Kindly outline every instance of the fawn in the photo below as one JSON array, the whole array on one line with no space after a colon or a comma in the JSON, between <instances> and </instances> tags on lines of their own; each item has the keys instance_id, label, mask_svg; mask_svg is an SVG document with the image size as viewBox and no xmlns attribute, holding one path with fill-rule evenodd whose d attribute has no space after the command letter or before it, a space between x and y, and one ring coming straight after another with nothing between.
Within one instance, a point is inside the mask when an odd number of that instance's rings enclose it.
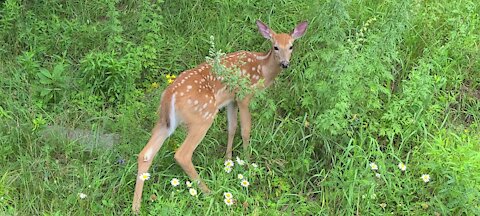
<instances>
[{"instance_id":1,"label":"fawn","mask_svg":"<svg viewBox=\"0 0 480 216\"><path fill-rule=\"evenodd\" d=\"M144 181L140 176L148 171L155 156L164 142L174 131L179 124L183 123L187 129L187 135L183 143L178 149L174 156L176 161L186 173L192 181L198 183L199 188L205 193L209 193L209 188L200 178L192 162L192 154L211 126L216 115L221 108L226 107L228 122L228 137L226 155L227 160L232 158L232 147L234 135L237 127L237 112L240 112L241 133L243 144L243 148L246 152L248 146L251 127L251 115L248 107L252 94L246 96L241 99L235 98L235 91L229 91L222 82L223 77L216 77L211 70L212 66L207 63L203 63L192 69L182 72L175 81L164 90L161 99L159 113L160 117L154 128L150 139L138 156L138 171L132 207L135 213L139 212ZM240 70L240 75L248 77L253 86L263 79L263 88L270 86L276 77L281 71L289 66L289 62L293 49L293 42L305 34L308 25L306 21L299 23L290 34L283 33L277 34L261 21L257 20L256 24L262 36L272 42L272 49L266 53L240 51L226 55L222 60L222 64L226 67L237 66Z\"/></svg>"}]
</instances>

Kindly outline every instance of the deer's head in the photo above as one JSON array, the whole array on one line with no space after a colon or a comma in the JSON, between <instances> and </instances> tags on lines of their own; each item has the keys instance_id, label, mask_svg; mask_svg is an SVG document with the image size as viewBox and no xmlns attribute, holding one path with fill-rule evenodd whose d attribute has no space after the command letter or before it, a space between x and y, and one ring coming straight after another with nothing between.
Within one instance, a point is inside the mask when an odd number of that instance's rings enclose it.
<instances>
[{"instance_id":1,"label":"deer's head","mask_svg":"<svg viewBox=\"0 0 480 216\"><path fill-rule=\"evenodd\" d=\"M265 24L259 20L257 20L256 23L260 32L264 38L269 39L272 43L272 51L275 58L278 62L279 66L283 68L288 68L290 61L291 54L293 50L293 45L294 41L304 35L306 31L308 25L307 21L303 21L296 26L290 34L285 33L281 33L277 34L272 30Z\"/></svg>"}]
</instances>

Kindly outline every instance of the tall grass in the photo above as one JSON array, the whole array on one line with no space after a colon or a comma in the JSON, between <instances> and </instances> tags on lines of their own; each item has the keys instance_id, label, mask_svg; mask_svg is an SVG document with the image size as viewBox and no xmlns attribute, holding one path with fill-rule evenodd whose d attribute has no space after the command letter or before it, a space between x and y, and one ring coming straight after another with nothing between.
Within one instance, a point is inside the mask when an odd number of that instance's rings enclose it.
<instances>
[{"instance_id":1,"label":"tall grass","mask_svg":"<svg viewBox=\"0 0 480 216\"><path fill-rule=\"evenodd\" d=\"M309 20L307 34L295 43L291 69L282 72L274 85L254 99L251 108L253 115L250 162L260 166L235 166L231 173L225 173L223 164L226 141L226 118L221 113L196 151L193 160L202 177L214 192L210 195L191 196L184 183L188 178L172 158L186 134L181 129L168 139L156 158L144 190L142 215L288 215L350 215L381 214L408 215L480 215L480 151L479 147L480 99L480 29L479 4L472 0L406 1L312 1L158 1L34 1L4 0L0 7L0 123L0 211L6 215L95 215L129 214L136 174L136 156L148 139L152 127L157 118L156 111L162 90L169 84L166 75L176 75L204 61L208 53L210 35L215 37L216 47L227 53L239 50L268 51L270 45L257 32L254 21L259 18L277 32L290 32L298 21ZM241 139L237 136L234 143L234 155L242 158ZM236 202L228 207L224 202L223 192L231 192ZM243 174L250 182L248 189L240 186L237 174ZM175 188L169 183L172 178L179 178L182 184ZM431 177L427 183L421 179L423 173ZM406 164L406 170L399 169L398 163ZM74 133L83 134L88 138L77 137ZM379 168L372 171L372 162Z\"/></svg>"}]
</instances>

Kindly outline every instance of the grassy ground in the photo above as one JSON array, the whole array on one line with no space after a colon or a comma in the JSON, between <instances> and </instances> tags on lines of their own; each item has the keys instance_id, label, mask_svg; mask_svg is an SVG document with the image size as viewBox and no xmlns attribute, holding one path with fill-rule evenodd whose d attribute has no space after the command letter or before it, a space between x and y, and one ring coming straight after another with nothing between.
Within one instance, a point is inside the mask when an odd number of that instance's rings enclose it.
<instances>
[{"instance_id":1,"label":"grassy ground","mask_svg":"<svg viewBox=\"0 0 480 216\"><path fill-rule=\"evenodd\" d=\"M236 165L231 173L224 172L224 153L226 146L226 119L223 113L218 116L208 134L196 151L193 160L202 177L213 191L211 195L191 196L184 182L189 180L172 158L186 133L180 129L167 141L157 156L151 170L152 177L145 183L142 215L384 215L479 215L480 179L480 29L479 4L473 0L405 1L315 1L311 0L299 1L148 1L60 1L36 2L16 0L4 0L1 6L0 44L0 212L4 215L129 215L136 174L136 155L146 143L157 116L155 112L163 89L168 85L167 75L179 73L202 62L208 53L210 35L216 37L216 47L226 52L241 50L267 51L270 47L257 31L254 20L261 19L277 32L290 32L297 22L309 20L307 34L296 43L290 69L282 73L273 87L258 94L251 106L253 121L249 164L256 163L258 167ZM237 133L234 144L234 155L243 159L240 137ZM231 207L224 203L223 192L232 192L235 202ZM241 186L237 174L243 174L251 184L247 189ZM182 183L175 188L169 183L176 177ZM421 178L424 174L430 177L428 183ZM74 132L88 136L80 139Z\"/></svg>"}]
</instances>

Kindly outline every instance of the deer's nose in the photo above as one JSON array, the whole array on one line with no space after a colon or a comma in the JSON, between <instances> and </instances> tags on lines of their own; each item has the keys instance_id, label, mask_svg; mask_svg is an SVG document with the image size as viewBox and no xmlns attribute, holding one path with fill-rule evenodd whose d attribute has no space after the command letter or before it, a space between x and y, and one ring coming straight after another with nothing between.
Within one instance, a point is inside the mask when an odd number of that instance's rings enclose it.
<instances>
[{"instance_id":1,"label":"deer's nose","mask_svg":"<svg viewBox=\"0 0 480 216\"><path fill-rule=\"evenodd\" d=\"M288 68L289 64L289 62L287 61L281 61L280 64L281 67L285 69L286 68Z\"/></svg>"}]
</instances>

